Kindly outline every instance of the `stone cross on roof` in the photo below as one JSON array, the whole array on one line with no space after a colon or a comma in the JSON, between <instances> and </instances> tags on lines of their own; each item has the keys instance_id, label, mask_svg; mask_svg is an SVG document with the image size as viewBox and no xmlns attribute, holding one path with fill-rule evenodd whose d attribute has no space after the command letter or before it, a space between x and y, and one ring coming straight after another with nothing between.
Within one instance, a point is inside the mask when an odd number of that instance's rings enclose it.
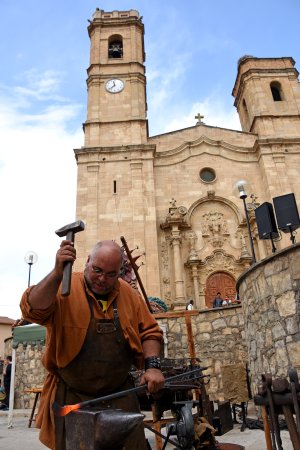
<instances>
[{"instance_id":1,"label":"stone cross on roof","mask_svg":"<svg viewBox=\"0 0 300 450\"><path fill-rule=\"evenodd\" d=\"M196 119L199 121L195 124L203 124L202 119L205 117L199 113L195 116L195 120Z\"/></svg>"}]
</instances>

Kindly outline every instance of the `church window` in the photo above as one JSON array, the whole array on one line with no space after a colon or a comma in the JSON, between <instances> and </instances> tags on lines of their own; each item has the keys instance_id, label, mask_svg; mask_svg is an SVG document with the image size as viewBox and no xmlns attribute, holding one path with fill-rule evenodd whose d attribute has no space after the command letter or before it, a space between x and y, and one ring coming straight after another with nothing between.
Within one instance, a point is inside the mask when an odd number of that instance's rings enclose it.
<instances>
[{"instance_id":1,"label":"church window","mask_svg":"<svg viewBox=\"0 0 300 450\"><path fill-rule=\"evenodd\" d=\"M249 119L249 115L247 105L245 100L244 98L242 104L246 119L248 120Z\"/></svg>"},{"instance_id":2,"label":"church window","mask_svg":"<svg viewBox=\"0 0 300 450\"><path fill-rule=\"evenodd\" d=\"M272 82L270 85L271 93L272 91L273 100L276 101L282 101L283 99L282 91L280 83L276 82Z\"/></svg>"},{"instance_id":3,"label":"church window","mask_svg":"<svg viewBox=\"0 0 300 450\"><path fill-rule=\"evenodd\" d=\"M110 37L108 45L108 57L111 58L122 58L123 56L123 42L122 37L118 35L115 35Z\"/></svg>"},{"instance_id":4,"label":"church window","mask_svg":"<svg viewBox=\"0 0 300 450\"><path fill-rule=\"evenodd\" d=\"M214 181L216 179L216 175L214 170L210 168L206 167L202 169L201 169L199 174L200 178L203 182L209 183Z\"/></svg>"}]
</instances>

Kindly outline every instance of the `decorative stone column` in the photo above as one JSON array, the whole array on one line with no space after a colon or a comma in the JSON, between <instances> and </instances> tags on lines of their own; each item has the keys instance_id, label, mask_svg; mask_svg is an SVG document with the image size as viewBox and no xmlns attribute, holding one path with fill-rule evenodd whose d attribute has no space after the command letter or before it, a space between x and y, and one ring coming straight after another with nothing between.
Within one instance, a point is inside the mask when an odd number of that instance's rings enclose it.
<instances>
[{"instance_id":1,"label":"decorative stone column","mask_svg":"<svg viewBox=\"0 0 300 450\"><path fill-rule=\"evenodd\" d=\"M176 200L172 199L172 207L171 207L165 221L160 228L170 233L169 240L171 246L173 250L173 260L174 272L175 294L174 309L183 309L185 306L185 299L184 272L183 268L181 252L181 231L187 228L188 226L185 220L185 217L187 213L187 210L184 206L176 207Z\"/></svg>"},{"instance_id":2,"label":"decorative stone column","mask_svg":"<svg viewBox=\"0 0 300 450\"><path fill-rule=\"evenodd\" d=\"M189 254L188 259L185 265L191 270L192 280L193 281L194 293L195 309L205 309L205 301L200 299L199 284L199 278L198 269L200 265L201 261L195 248L195 244L197 237L194 231L190 230L187 233L190 243L190 250Z\"/></svg>"},{"instance_id":3,"label":"decorative stone column","mask_svg":"<svg viewBox=\"0 0 300 450\"><path fill-rule=\"evenodd\" d=\"M194 291L195 309L204 309L206 308L205 303L204 301L200 299L199 284L199 278L198 269L201 262L201 260L199 259L189 259L185 266L189 267L191 269Z\"/></svg>"},{"instance_id":4,"label":"decorative stone column","mask_svg":"<svg viewBox=\"0 0 300 450\"><path fill-rule=\"evenodd\" d=\"M182 269L181 246L181 242L180 231L177 224L172 224L171 231L171 238L170 243L173 249L174 272L175 280L175 302L184 302L185 298L184 287L184 283Z\"/></svg>"}]
</instances>

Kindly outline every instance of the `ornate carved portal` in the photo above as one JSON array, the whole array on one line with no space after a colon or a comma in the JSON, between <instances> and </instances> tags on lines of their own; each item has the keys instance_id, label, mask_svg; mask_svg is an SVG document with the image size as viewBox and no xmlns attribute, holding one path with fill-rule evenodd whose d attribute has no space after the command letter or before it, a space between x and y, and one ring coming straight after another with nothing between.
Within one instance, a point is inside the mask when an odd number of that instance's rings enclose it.
<instances>
[{"instance_id":1,"label":"ornate carved portal","mask_svg":"<svg viewBox=\"0 0 300 450\"><path fill-rule=\"evenodd\" d=\"M229 201L220 197L216 197L213 192L208 192L207 197L195 202L188 210L185 206L176 207L176 200L172 199L170 208L165 220L160 226L163 231L161 247L162 292L166 301L176 309L181 309L190 298L194 299L194 304L197 309L209 308L216 294L219 290L223 296L227 295L234 298L236 292L235 287L235 281L242 272L249 266L250 256L247 250L243 229L242 217L236 206Z\"/></svg>"}]
</instances>

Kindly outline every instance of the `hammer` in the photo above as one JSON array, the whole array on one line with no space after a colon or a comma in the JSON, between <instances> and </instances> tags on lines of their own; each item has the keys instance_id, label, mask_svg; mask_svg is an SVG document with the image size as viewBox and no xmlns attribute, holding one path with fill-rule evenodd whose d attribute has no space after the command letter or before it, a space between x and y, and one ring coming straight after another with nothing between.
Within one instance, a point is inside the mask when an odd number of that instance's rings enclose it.
<instances>
[{"instance_id":1,"label":"hammer","mask_svg":"<svg viewBox=\"0 0 300 450\"><path fill-rule=\"evenodd\" d=\"M60 237L66 236L66 240L70 240L70 241L74 242L74 237L75 233L79 232L84 230L85 226L84 222L80 220L75 222L67 225L55 231L56 234ZM63 274L62 287L61 292L62 296L68 296L70 292L71 277L72 269L72 262L70 261L65 263L64 268Z\"/></svg>"}]
</instances>

